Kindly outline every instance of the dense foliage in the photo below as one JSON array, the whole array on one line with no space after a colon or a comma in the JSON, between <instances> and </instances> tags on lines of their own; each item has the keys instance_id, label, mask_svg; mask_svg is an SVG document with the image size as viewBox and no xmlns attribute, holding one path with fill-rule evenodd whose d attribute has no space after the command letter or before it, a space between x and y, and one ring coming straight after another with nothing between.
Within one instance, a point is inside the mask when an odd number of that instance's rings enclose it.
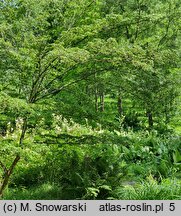
<instances>
[{"instance_id":1,"label":"dense foliage","mask_svg":"<svg viewBox=\"0 0 181 216\"><path fill-rule=\"evenodd\" d=\"M53 0L2 0L0 4L0 196L9 199L180 199L181 184L179 180L181 167L180 134L181 130L180 111L180 70L181 8L178 0L154 0L150 1L142 0L65 0L61 1Z\"/></svg>"}]
</instances>

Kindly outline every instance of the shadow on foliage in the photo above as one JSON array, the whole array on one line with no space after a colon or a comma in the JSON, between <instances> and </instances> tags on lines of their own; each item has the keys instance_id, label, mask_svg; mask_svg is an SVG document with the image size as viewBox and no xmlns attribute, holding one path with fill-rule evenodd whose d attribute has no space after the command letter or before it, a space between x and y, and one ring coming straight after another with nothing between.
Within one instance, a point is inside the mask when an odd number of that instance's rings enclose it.
<instances>
[{"instance_id":1,"label":"shadow on foliage","mask_svg":"<svg viewBox=\"0 0 181 216\"><path fill-rule=\"evenodd\" d=\"M125 137L117 135L118 134L100 134L99 136L91 135L85 135L77 136L64 133L63 134L57 135L49 134L45 135L39 139L34 141L38 144L63 144L78 145L93 144L91 145L100 144L120 144L126 146L128 146L131 140L129 137L125 136Z\"/></svg>"}]
</instances>

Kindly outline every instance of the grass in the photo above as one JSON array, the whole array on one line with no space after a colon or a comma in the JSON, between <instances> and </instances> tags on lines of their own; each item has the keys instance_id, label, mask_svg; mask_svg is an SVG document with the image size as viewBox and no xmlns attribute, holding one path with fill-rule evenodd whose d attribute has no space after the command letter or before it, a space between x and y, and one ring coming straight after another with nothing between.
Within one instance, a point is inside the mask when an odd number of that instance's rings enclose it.
<instances>
[{"instance_id":1,"label":"grass","mask_svg":"<svg viewBox=\"0 0 181 216\"><path fill-rule=\"evenodd\" d=\"M176 179L165 179L160 183L159 183L151 177L148 181L144 181L140 184L130 185L123 186L116 189L115 192L117 199L128 200L181 200L181 181L180 181Z\"/></svg>"},{"instance_id":2,"label":"grass","mask_svg":"<svg viewBox=\"0 0 181 216\"><path fill-rule=\"evenodd\" d=\"M40 185L29 188L22 187L20 188L9 188L7 189L3 198L5 200L57 200L62 198L62 195L60 186L54 184L46 183L41 185Z\"/></svg>"},{"instance_id":3,"label":"grass","mask_svg":"<svg viewBox=\"0 0 181 216\"><path fill-rule=\"evenodd\" d=\"M132 184L123 185L119 187L112 191L112 195L111 199L126 200L181 200L181 181L177 179L163 179L161 183L158 182L150 176L148 179L140 183L136 183ZM44 184L36 186L29 188L8 188L3 199L6 200L57 200L64 199L62 191L62 188L57 185L49 183Z\"/></svg>"}]
</instances>

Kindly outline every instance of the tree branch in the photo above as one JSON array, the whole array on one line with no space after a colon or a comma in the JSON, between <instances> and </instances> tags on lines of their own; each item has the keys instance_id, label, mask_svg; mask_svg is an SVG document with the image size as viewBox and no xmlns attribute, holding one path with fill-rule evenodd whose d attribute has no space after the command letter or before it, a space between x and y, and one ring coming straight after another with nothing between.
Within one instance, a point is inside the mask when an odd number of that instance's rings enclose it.
<instances>
[{"instance_id":1,"label":"tree branch","mask_svg":"<svg viewBox=\"0 0 181 216\"><path fill-rule=\"evenodd\" d=\"M166 26L166 30L164 35L163 36L160 40L158 44L158 47L159 49L160 45L164 43L164 41L167 37L169 31L170 25L171 27L171 22L173 19L171 16L171 4L169 4L169 9L168 22Z\"/></svg>"},{"instance_id":2,"label":"tree branch","mask_svg":"<svg viewBox=\"0 0 181 216\"><path fill-rule=\"evenodd\" d=\"M23 149L23 141L26 133L27 127L27 117L23 118L23 123L21 133L19 143L19 147L20 145Z\"/></svg>"},{"instance_id":3,"label":"tree branch","mask_svg":"<svg viewBox=\"0 0 181 216\"><path fill-rule=\"evenodd\" d=\"M0 161L0 165L2 168L4 172L5 173L9 172L8 171L5 165Z\"/></svg>"},{"instance_id":4,"label":"tree branch","mask_svg":"<svg viewBox=\"0 0 181 216\"><path fill-rule=\"evenodd\" d=\"M56 95L57 94L66 88L79 82L88 78L98 72L107 71L113 68L112 67L111 65L110 67L109 67L106 69L102 69L98 71L94 71L93 73L89 73L85 74L80 78L72 81L66 84L62 85L62 86L55 89L53 89L43 95L39 97L37 97L36 102L44 98L48 97L52 95Z\"/></svg>"},{"instance_id":5,"label":"tree branch","mask_svg":"<svg viewBox=\"0 0 181 216\"><path fill-rule=\"evenodd\" d=\"M12 173L16 165L20 159L20 157L21 156L17 155L16 156L8 171L8 175L9 177Z\"/></svg>"},{"instance_id":6,"label":"tree branch","mask_svg":"<svg viewBox=\"0 0 181 216\"><path fill-rule=\"evenodd\" d=\"M77 65L75 65L73 66L63 73L64 74L58 75L50 81L49 80L49 84L48 82L47 84L44 88L39 90L38 92L37 90L36 97L42 92L46 90L50 89L51 86L54 82L55 81L58 79L60 80L64 80L62 79L65 78L69 71L70 71L76 68Z\"/></svg>"},{"instance_id":7,"label":"tree branch","mask_svg":"<svg viewBox=\"0 0 181 216\"><path fill-rule=\"evenodd\" d=\"M9 169L7 170L6 170L4 178L1 186L0 187L0 198L2 197L4 189L5 189L8 183L10 177L13 172L13 171L17 164L20 159L20 156L18 155L17 154L11 165Z\"/></svg>"},{"instance_id":8,"label":"tree branch","mask_svg":"<svg viewBox=\"0 0 181 216\"><path fill-rule=\"evenodd\" d=\"M36 99L36 102L46 97L49 97L51 95L55 95L62 91L63 89L67 88L67 87L79 82L85 79L85 77L81 77L83 78L78 79L63 85L60 87L59 88L50 90L49 92L43 95ZM87 78L92 75L92 74L88 76L87 77Z\"/></svg>"},{"instance_id":9,"label":"tree branch","mask_svg":"<svg viewBox=\"0 0 181 216\"><path fill-rule=\"evenodd\" d=\"M59 57L55 57L55 58L51 60L48 64L40 73L34 82L33 82L31 91L30 95L29 102L34 102L35 98L35 96L37 93L38 88L39 88L43 81L45 77L46 72L48 69L52 64L52 63L56 61Z\"/></svg>"}]
</instances>

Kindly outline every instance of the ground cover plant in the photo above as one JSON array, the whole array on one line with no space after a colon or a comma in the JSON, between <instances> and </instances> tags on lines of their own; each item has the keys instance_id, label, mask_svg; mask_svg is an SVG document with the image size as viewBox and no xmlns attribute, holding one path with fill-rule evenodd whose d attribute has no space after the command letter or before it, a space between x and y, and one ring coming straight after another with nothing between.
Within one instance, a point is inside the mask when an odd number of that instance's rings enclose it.
<instances>
[{"instance_id":1,"label":"ground cover plant","mask_svg":"<svg viewBox=\"0 0 181 216\"><path fill-rule=\"evenodd\" d=\"M0 2L0 199L175 199L180 199L181 184L180 180L181 164L180 79L180 34L181 24L179 19L181 11L179 1L137 1L69 0L65 1L47 0L6 0Z\"/></svg>"}]
</instances>

